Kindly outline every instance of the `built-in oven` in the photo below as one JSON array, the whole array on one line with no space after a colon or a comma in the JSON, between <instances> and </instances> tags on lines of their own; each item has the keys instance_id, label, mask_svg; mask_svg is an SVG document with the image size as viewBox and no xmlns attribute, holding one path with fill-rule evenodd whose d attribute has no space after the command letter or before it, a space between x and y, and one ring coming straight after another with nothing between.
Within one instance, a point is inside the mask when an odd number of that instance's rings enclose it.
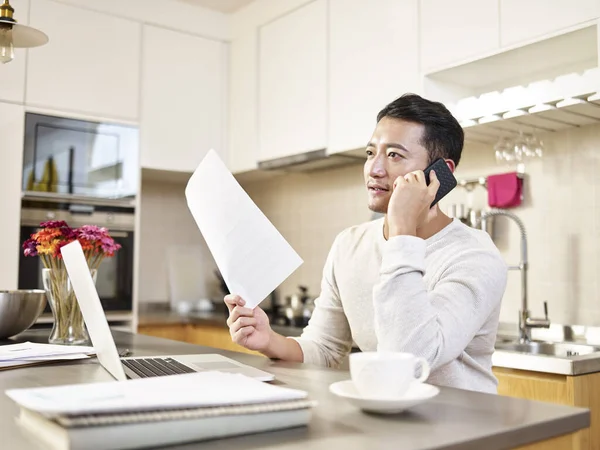
<instances>
[{"instance_id":1,"label":"built-in oven","mask_svg":"<svg viewBox=\"0 0 600 450\"><path fill-rule=\"evenodd\" d=\"M139 180L139 130L135 126L99 121L94 121L26 112L25 117L24 150L23 154L22 185L21 244L38 230L41 222L52 220L65 220L73 229L83 225L95 225L108 228L110 234L121 247L113 257L104 259L97 273L96 286L109 323L126 323L132 319L134 258L135 209ZM19 247L19 289L43 288L41 276L43 265L40 257L24 257L23 249ZM53 319L48 305L38 323L47 323Z\"/></svg>"},{"instance_id":2,"label":"built-in oven","mask_svg":"<svg viewBox=\"0 0 600 450\"><path fill-rule=\"evenodd\" d=\"M70 227L75 228L84 225L95 225L107 228L111 236L121 247L113 257L105 258L98 269L96 285L103 308L108 316L117 313L125 317L132 315L132 302L134 251L134 209L120 206L106 206L111 204L110 200L98 201L98 205L70 203L60 203L60 199L55 198L50 201L46 198L39 199L24 197L21 219L20 241L23 242L40 229L40 223L49 220L64 220ZM43 289L42 276L43 264L40 257L26 257L20 248L18 285L20 289ZM51 309L47 306L43 316L51 317Z\"/></svg>"}]
</instances>

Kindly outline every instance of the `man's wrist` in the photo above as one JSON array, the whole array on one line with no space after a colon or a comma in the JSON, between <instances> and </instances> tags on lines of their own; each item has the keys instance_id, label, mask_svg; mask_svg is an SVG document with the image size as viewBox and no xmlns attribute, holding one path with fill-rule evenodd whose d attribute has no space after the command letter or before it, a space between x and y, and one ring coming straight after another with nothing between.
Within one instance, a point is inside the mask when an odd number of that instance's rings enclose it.
<instances>
[{"instance_id":1,"label":"man's wrist","mask_svg":"<svg viewBox=\"0 0 600 450\"><path fill-rule=\"evenodd\" d=\"M275 332L271 328L270 333L269 342L264 350L261 351L262 354L271 359L275 359L298 362L303 362L304 356L301 347L294 339L286 337Z\"/></svg>"},{"instance_id":2,"label":"man's wrist","mask_svg":"<svg viewBox=\"0 0 600 450\"><path fill-rule=\"evenodd\" d=\"M269 338L267 346L260 352L269 358L276 359L280 359L281 349L280 351L281 344L279 340L282 336L270 329L269 332Z\"/></svg>"},{"instance_id":3,"label":"man's wrist","mask_svg":"<svg viewBox=\"0 0 600 450\"><path fill-rule=\"evenodd\" d=\"M389 237L392 237L405 235L412 236L416 236L416 225L408 224L400 224L391 226L390 227Z\"/></svg>"}]
</instances>

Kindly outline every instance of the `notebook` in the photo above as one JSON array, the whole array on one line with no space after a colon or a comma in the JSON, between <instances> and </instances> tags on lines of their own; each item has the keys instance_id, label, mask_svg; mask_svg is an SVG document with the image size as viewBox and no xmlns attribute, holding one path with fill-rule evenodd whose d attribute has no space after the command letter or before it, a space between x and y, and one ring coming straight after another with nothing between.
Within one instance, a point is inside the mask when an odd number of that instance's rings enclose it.
<instances>
[{"instance_id":1,"label":"notebook","mask_svg":"<svg viewBox=\"0 0 600 450\"><path fill-rule=\"evenodd\" d=\"M21 408L17 423L49 448L62 450L137 449L190 442L304 426L310 422L311 409L315 404L304 391L263 383L255 379L239 374L224 373L215 371L164 377L138 379L120 383L112 382L7 390L6 395L16 402Z\"/></svg>"}]
</instances>

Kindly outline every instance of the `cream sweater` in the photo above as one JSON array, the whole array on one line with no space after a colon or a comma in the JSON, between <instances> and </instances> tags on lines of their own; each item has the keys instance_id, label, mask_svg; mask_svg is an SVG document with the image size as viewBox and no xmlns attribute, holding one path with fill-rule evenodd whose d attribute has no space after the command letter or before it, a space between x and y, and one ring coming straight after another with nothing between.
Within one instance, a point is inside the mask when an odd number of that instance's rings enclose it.
<instances>
[{"instance_id":1,"label":"cream sweater","mask_svg":"<svg viewBox=\"0 0 600 450\"><path fill-rule=\"evenodd\" d=\"M491 361L498 324L500 305L506 286L507 266L487 233L466 226L457 219L435 235L425 240L411 236L398 236L385 241L383 234L383 218L347 229L336 237L324 267L320 296L315 300L315 309L308 325L297 340L304 354L304 362L336 367L350 351L353 340L362 351L378 350L408 352L424 357L432 367L428 383L486 392L497 393L497 380L493 374Z\"/></svg>"}]
</instances>

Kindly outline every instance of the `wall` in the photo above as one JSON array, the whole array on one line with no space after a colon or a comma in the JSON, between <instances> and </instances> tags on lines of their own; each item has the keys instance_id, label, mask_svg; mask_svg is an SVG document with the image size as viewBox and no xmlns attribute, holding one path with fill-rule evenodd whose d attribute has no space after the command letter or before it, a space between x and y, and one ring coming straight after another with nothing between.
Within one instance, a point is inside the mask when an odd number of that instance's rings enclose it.
<instances>
[{"instance_id":1,"label":"wall","mask_svg":"<svg viewBox=\"0 0 600 450\"><path fill-rule=\"evenodd\" d=\"M524 222L528 235L529 273L529 308L536 317L543 317L543 302L548 301L549 317L555 323L600 325L600 306L597 301L598 295L597 279L600 217L597 203L599 154L596 149L600 143L600 126L594 125L546 135L544 139L545 149L543 158L526 165L525 203L514 211ZM508 264L518 264L520 237L517 226L504 217L496 221L495 240ZM506 171L506 167L496 166L492 148L469 149L462 168L461 176L477 176L483 174ZM519 273L511 271L501 313L501 320L516 323L521 293ZM445 203L466 200L465 191L458 191ZM480 189L475 195L474 201L480 203L485 199L485 192Z\"/></svg>"},{"instance_id":2,"label":"wall","mask_svg":"<svg viewBox=\"0 0 600 450\"><path fill-rule=\"evenodd\" d=\"M0 191L2 195L0 199L0 234L1 238L0 243L0 290L12 290L18 288L18 263L21 250L20 234L21 172L23 153L24 111L22 106L9 104L0 102L0 116L2 120L0 124L0 168Z\"/></svg>"},{"instance_id":3,"label":"wall","mask_svg":"<svg viewBox=\"0 0 600 450\"><path fill-rule=\"evenodd\" d=\"M304 262L280 287L280 291L284 296L295 292L298 285L307 285L312 295L318 295L320 284L321 272L330 247L337 233L349 226L368 220L372 214L366 206L367 196L363 187L362 164L320 172L287 174L269 181L250 184L244 186L248 193L295 250L299 253Z\"/></svg>"},{"instance_id":4,"label":"wall","mask_svg":"<svg viewBox=\"0 0 600 450\"><path fill-rule=\"evenodd\" d=\"M169 292L167 258L167 252L174 246L195 247L199 253L202 261L205 265L203 273L208 280L206 290L208 294L214 296L216 284L210 275L215 265L204 240L195 223L188 209L185 198L185 182L157 180L150 177L144 177L142 184L139 236L139 284L138 297L140 302L169 302Z\"/></svg>"},{"instance_id":5,"label":"wall","mask_svg":"<svg viewBox=\"0 0 600 450\"><path fill-rule=\"evenodd\" d=\"M600 325L600 306L597 301L598 293L597 277L600 221L600 212L596 204L596 192L599 187L597 146L600 142L600 126L591 126L552 134L545 137L545 152L543 158L526 165L525 203L514 211L523 221L528 233L529 261L529 306L534 316L543 316L543 301L547 301L550 319L555 323ZM298 284L306 284L314 296L318 294L322 266L335 235L345 227L370 219L370 213L365 206L366 200L360 165L336 170L311 174L294 174L244 186L250 195L306 262L281 287L281 293L286 296L293 292ZM457 177L481 176L511 170L496 164L492 148L466 147ZM495 222L495 241L507 263L518 264L520 237L517 226L504 217ZM520 300L520 278L518 272L510 272L501 314L501 321L516 323ZM457 189L440 204L445 211L453 203L467 202L467 195L463 189ZM479 188L473 192L473 207L485 206L487 191Z\"/></svg>"}]
</instances>

